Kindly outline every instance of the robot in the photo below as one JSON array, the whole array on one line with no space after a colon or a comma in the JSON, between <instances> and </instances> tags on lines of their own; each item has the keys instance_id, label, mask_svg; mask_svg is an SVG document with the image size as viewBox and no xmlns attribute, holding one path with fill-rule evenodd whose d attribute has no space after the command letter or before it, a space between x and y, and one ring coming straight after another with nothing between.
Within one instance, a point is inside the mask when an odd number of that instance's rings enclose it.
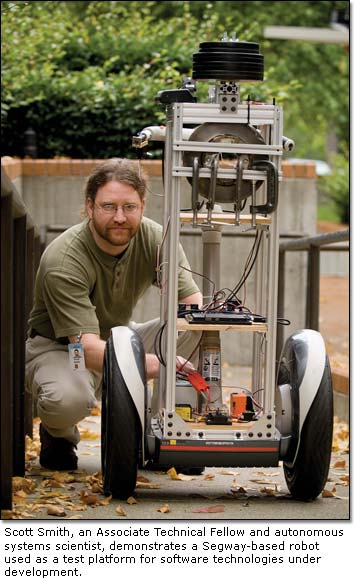
<instances>
[{"instance_id":1,"label":"robot","mask_svg":"<svg viewBox=\"0 0 355 580\"><path fill-rule=\"evenodd\" d=\"M240 82L263 81L264 60L257 43L238 41L225 35L221 42L202 42L193 57L193 76L184 80L181 88L161 91L156 99L166 107L166 125L145 127L132 140L137 150L147 146L152 141L164 141L164 242L161 247L159 267L162 287L160 314L161 327L157 339L161 368L157 393L158 407L152 412L150 392L145 375L144 350L138 335L128 327L114 327L107 342L104 363L102 412L102 468L105 494L126 499L135 490L137 469L153 463L158 468L176 466L201 473L206 466L273 467L282 462L287 485L293 498L307 501L314 500L322 491L328 474L332 442L333 408L331 372L323 338L319 332L303 328L288 337L278 362L276 355L278 256L278 195L283 150L292 150L294 142L282 134L282 108L275 104L240 100ZM202 230L203 252L203 293L206 301L202 307L177 305L178 248L181 222ZM252 386L250 390L237 389L226 403L223 392L221 332L253 334ZM231 291L221 290L220 271L220 251L221 231L225 227L248 228L256 237L241 281ZM176 340L177 332L200 332L198 373L176 373ZM238 295L246 274L255 268L256 297L255 312L248 309ZM181 211L181 188L186 179L191 189L191 212ZM194 94L197 82L208 83L208 103L199 103Z\"/></svg>"}]
</instances>

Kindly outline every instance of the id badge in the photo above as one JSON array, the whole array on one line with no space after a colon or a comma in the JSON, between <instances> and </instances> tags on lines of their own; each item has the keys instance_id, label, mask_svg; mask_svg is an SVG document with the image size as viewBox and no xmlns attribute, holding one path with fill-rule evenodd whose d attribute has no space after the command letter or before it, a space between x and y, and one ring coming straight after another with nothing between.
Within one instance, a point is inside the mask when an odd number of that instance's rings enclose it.
<instances>
[{"instance_id":1,"label":"id badge","mask_svg":"<svg viewBox=\"0 0 355 580\"><path fill-rule=\"evenodd\" d=\"M85 364L83 344L79 343L71 343L68 345L69 357L69 362L71 370L76 371L81 371L86 369Z\"/></svg>"}]
</instances>

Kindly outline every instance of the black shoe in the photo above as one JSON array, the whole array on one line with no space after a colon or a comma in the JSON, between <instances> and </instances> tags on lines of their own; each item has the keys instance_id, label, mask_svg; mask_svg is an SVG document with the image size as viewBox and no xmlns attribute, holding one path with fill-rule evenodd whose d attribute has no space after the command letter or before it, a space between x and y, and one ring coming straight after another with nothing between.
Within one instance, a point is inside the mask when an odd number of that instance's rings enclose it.
<instances>
[{"instance_id":1,"label":"black shoe","mask_svg":"<svg viewBox=\"0 0 355 580\"><path fill-rule=\"evenodd\" d=\"M77 447L64 438L56 438L50 435L43 426L44 425L40 424L40 434L41 448L39 461L41 466L51 470L58 470L71 471L77 469L78 459L74 450Z\"/></svg>"}]
</instances>

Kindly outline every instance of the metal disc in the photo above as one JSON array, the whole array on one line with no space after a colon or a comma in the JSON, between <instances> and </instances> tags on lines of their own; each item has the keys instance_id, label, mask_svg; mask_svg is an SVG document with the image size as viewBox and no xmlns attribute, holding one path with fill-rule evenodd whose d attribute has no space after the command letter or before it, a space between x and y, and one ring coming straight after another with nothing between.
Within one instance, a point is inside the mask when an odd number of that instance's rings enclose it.
<instances>
[{"instance_id":1,"label":"metal disc","mask_svg":"<svg viewBox=\"0 0 355 580\"><path fill-rule=\"evenodd\" d=\"M264 66L263 67L264 60L263 55L259 53L259 45L256 43L240 42L229 41L231 42L213 42L201 43L199 47L199 52L193 55L193 64L192 77L196 80L242 80L246 81L251 80L263 80Z\"/></svg>"},{"instance_id":2,"label":"metal disc","mask_svg":"<svg viewBox=\"0 0 355 580\"><path fill-rule=\"evenodd\" d=\"M222 42L203 42L199 44L200 51L207 52L224 50L238 52L236 51L251 52L259 52L259 45L258 43L238 41L230 41L226 42L220 41Z\"/></svg>"},{"instance_id":3,"label":"metal disc","mask_svg":"<svg viewBox=\"0 0 355 580\"><path fill-rule=\"evenodd\" d=\"M189 141L210 142L222 143L221 142L237 143L260 144L265 145L265 141L257 131L252 126L246 125L226 124L206 123L196 128L190 136ZM234 203L236 196L236 180L232 179L222 179L218 178L216 186L216 202L225 203ZM184 152L183 161L184 166L193 167L193 158L199 157L200 168L206 167L210 168L211 159L213 152L193 152ZM238 160L237 154L229 155L229 154L220 155L220 166L227 168L235 168ZM198 193L204 198L208 199L210 180L207 178L200 178L198 184ZM252 185L250 181L243 180L239 195L240 199L245 199L251 195L252 191ZM255 155L242 155L247 162L247 168L252 166ZM262 180L256 183L257 189L262 184ZM265 156L258 155L258 159L265 159ZM188 182L192 183L192 179L188 178Z\"/></svg>"}]
</instances>

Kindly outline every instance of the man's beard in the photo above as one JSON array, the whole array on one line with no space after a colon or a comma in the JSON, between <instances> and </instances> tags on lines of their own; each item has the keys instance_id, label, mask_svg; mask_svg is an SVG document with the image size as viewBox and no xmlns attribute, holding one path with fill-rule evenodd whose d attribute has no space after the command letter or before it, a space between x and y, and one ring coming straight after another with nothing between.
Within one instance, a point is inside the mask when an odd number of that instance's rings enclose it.
<instances>
[{"instance_id":1,"label":"man's beard","mask_svg":"<svg viewBox=\"0 0 355 580\"><path fill-rule=\"evenodd\" d=\"M120 247L128 245L130 241L134 236L138 230L139 224L135 227L126 223L123 225L118 226L117 224L108 224L102 227L92 216L92 225L95 230L96 234L104 240L114 246Z\"/></svg>"}]
</instances>

